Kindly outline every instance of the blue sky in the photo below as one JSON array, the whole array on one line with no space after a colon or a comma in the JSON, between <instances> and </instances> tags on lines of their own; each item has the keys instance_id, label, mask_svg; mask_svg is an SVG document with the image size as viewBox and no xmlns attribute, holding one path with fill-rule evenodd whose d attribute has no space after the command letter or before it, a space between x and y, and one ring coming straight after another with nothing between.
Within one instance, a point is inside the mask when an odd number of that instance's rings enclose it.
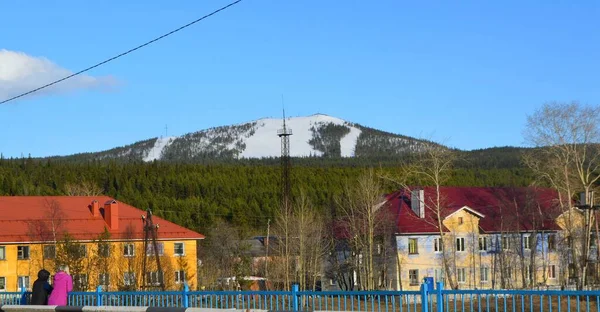
<instances>
[{"instance_id":1,"label":"blue sky","mask_svg":"<svg viewBox=\"0 0 600 312\"><path fill-rule=\"evenodd\" d=\"M280 115L282 93L289 114L293 116L323 113L394 133L433 139L463 149L523 144L522 131L527 115L546 101L577 101L600 106L600 1L428 1L292 1L244 0L239 4L183 31L90 72L84 77L56 89L0 106L0 151L7 157L24 155L43 156L102 150L161 135L168 124L169 135L178 135L206 128ZM42 1L0 1L0 52L4 49L4 58L0 58L0 97L34 85L40 75L30 75L27 81L19 80L23 75L35 73L40 56L51 62L46 72L76 71L117 54L195 19L223 5L229 1ZM16 54L24 61L14 69Z\"/></svg>"}]
</instances>

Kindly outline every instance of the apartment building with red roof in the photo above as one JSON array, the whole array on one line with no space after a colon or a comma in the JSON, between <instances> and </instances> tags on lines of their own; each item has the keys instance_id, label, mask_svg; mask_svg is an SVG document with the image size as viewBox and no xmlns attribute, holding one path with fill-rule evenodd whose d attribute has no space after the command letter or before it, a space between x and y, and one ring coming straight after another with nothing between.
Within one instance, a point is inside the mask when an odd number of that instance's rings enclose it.
<instances>
[{"instance_id":1,"label":"apartment building with red roof","mask_svg":"<svg viewBox=\"0 0 600 312\"><path fill-rule=\"evenodd\" d=\"M137 289L162 283L172 289L180 288L186 282L192 289L196 287L197 263L197 241L203 239L203 235L153 215L153 221L157 226L157 246L163 273L158 272L153 257L153 244L149 244L146 251L143 250L145 235L142 216L146 216L147 212L106 196L2 196L0 200L0 291L17 291L24 288L30 289L40 269L44 268L54 274L58 255L64 250L67 241L77 245L79 249L78 260L73 263L71 269L76 284L80 290L91 290L100 285L106 290ZM144 275L142 265L144 256L149 264Z\"/></svg>"},{"instance_id":2,"label":"apartment building with red roof","mask_svg":"<svg viewBox=\"0 0 600 312\"><path fill-rule=\"evenodd\" d=\"M565 267L557 250L562 228L558 221L562 213L557 201L557 193L553 190L544 188L456 187L441 187L439 193L432 187L399 190L386 196L387 207L395 218L398 260L396 289L417 289L424 277L432 277L450 287L463 288L519 288L539 286L555 286L567 279Z\"/></svg>"}]
</instances>

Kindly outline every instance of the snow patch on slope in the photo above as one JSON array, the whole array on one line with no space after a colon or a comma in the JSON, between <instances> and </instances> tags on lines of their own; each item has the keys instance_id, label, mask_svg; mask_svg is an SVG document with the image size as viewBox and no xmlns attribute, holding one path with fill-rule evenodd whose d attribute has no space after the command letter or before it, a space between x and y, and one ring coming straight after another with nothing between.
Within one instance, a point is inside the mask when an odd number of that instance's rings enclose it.
<instances>
[{"instance_id":1,"label":"snow patch on slope","mask_svg":"<svg viewBox=\"0 0 600 312\"><path fill-rule=\"evenodd\" d=\"M157 139L153 147L151 148L143 159L143 161L149 162L151 161L158 160L161 158L163 150L177 137L162 137Z\"/></svg>"},{"instance_id":2,"label":"snow patch on slope","mask_svg":"<svg viewBox=\"0 0 600 312\"><path fill-rule=\"evenodd\" d=\"M294 117L286 119L286 127L292 131L290 138L290 156L294 157L317 156L321 156L322 152L316 150L308 143L312 136L310 129L312 126L324 123L331 123L348 126L345 121L341 119L320 114L304 117ZM282 129L282 119L264 118L257 121L254 134L246 139L246 148L239 157L247 158L278 157L281 153L280 139L277 135L277 130ZM352 132L343 138L347 140L342 144L342 149L349 154L353 153L355 143L358 136L346 139ZM349 125L351 129L355 128Z\"/></svg>"},{"instance_id":3,"label":"snow patch on slope","mask_svg":"<svg viewBox=\"0 0 600 312\"><path fill-rule=\"evenodd\" d=\"M346 125L350 128L350 132L343 137L340 141L340 145L341 157L355 157L355 149L358 138L362 131L354 126Z\"/></svg>"}]
</instances>

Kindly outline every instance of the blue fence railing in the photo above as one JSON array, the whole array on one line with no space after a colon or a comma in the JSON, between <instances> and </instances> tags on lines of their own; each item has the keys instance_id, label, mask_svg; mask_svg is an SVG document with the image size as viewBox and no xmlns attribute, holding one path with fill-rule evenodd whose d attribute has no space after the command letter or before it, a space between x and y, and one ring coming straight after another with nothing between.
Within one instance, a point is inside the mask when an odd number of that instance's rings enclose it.
<instances>
[{"instance_id":1,"label":"blue fence railing","mask_svg":"<svg viewBox=\"0 0 600 312\"><path fill-rule=\"evenodd\" d=\"M455 290L443 289L443 284L439 283L434 288L424 283L419 291L300 291L295 284L291 291L189 291L186 286L182 291L150 292L104 292L99 288L94 292L73 292L69 294L68 304L75 306L130 306L183 307L221 309L236 309L302 311L353 311L404 312L575 312L600 312L600 291L512 290ZM28 304L31 293L23 292L0 292L0 304Z\"/></svg>"}]
</instances>

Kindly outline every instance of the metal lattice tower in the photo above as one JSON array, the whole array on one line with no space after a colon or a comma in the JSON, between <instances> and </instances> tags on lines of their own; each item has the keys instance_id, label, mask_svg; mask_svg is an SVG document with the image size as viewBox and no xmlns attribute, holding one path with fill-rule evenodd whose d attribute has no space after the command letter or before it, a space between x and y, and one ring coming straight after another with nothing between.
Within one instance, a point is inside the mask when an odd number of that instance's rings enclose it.
<instances>
[{"instance_id":1,"label":"metal lattice tower","mask_svg":"<svg viewBox=\"0 0 600 312\"><path fill-rule=\"evenodd\" d=\"M291 190L290 173L291 169L290 154L290 145L289 138L292 134L292 129L288 128L286 124L285 110L283 110L283 128L278 130L277 134L281 139L281 164L282 174L281 178L282 188L282 209L288 210L291 206Z\"/></svg>"}]
</instances>

